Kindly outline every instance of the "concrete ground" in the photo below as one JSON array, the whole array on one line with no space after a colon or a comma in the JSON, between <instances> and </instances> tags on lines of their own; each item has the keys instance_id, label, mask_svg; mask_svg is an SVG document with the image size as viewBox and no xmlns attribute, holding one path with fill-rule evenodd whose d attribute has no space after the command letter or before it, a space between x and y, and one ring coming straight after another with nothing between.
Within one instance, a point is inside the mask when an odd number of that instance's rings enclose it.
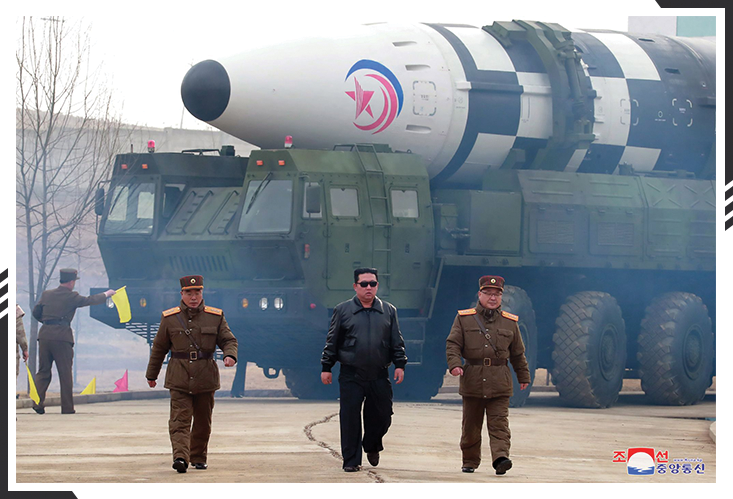
<instances>
[{"instance_id":1,"label":"concrete ground","mask_svg":"<svg viewBox=\"0 0 733 499\"><path fill-rule=\"evenodd\" d=\"M48 407L45 415L37 415L28 407L17 408L16 484L79 483L303 483L307 482L328 483L473 483L620 482L699 483L716 481L716 447L709 430L717 412L714 392L693 407L646 406L642 392L622 392L615 407L603 410L565 408L555 391L533 393L524 407L510 410L513 467L505 476L495 476L488 455L488 437L484 436L485 463L473 474L461 473L460 435L461 419L461 398L446 389L429 403L395 403L392 426L384 441L385 447L379 467L371 467L364 456L364 471L345 474L341 469L337 402L306 402L287 397L233 399L225 396L216 399L213 432L209 448L209 470L179 474L172 470L167 424L169 406L167 398L76 404L76 415L60 415L60 407ZM669 459L695 459L704 462L704 474L686 473L643 476L628 476L626 463L613 462L614 452L635 447L648 447L668 452Z\"/></svg>"}]
</instances>

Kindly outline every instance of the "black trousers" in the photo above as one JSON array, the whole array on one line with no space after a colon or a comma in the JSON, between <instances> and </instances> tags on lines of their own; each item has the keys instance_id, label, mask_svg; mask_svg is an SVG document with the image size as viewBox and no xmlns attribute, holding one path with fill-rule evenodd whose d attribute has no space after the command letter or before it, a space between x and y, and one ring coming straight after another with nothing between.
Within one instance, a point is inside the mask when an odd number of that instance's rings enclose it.
<instances>
[{"instance_id":1,"label":"black trousers","mask_svg":"<svg viewBox=\"0 0 733 499\"><path fill-rule=\"evenodd\" d=\"M72 372L73 358L73 344L67 341L49 340L40 340L38 351L38 370L35 377L35 382L40 401L37 407L44 407L47 389L52 379L52 366L55 361L59 377L61 404L61 412L66 414L74 412L73 391L73 376Z\"/></svg>"},{"instance_id":2,"label":"black trousers","mask_svg":"<svg viewBox=\"0 0 733 499\"><path fill-rule=\"evenodd\" d=\"M362 447L365 452L379 452L383 450L382 440L391 425L392 407L392 386L388 377L371 380L365 380L356 375L349 372L342 365L339 377L340 393L340 425L341 447L343 459L343 467L360 466L362 461ZM364 429L362 437L362 404L363 412Z\"/></svg>"}]
</instances>

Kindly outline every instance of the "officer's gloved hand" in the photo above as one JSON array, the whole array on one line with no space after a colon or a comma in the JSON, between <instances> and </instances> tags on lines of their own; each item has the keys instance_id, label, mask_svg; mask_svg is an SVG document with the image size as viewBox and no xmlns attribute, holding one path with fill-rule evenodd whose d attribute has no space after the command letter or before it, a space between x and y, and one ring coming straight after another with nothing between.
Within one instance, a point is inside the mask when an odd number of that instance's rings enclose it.
<instances>
[{"instance_id":1,"label":"officer's gloved hand","mask_svg":"<svg viewBox=\"0 0 733 499\"><path fill-rule=\"evenodd\" d=\"M110 289L104 292L104 293L107 298L108 298L116 294L116 290Z\"/></svg>"}]
</instances>

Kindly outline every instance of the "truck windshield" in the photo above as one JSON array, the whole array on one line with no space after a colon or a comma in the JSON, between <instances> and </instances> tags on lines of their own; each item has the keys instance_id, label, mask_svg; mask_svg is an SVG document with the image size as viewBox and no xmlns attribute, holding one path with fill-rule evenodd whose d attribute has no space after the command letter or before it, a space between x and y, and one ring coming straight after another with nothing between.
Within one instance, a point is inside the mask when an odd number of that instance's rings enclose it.
<instances>
[{"instance_id":1,"label":"truck windshield","mask_svg":"<svg viewBox=\"0 0 733 499\"><path fill-rule=\"evenodd\" d=\"M155 193L155 183L129 183L124 185L118 185L113 188L110 195L110 202L108 214L102 228L103 232L107 234L148 234L152 232L153 224Z\"/></svg>"},{"instance_id":2,"label":"truck windshield","mask_svg":"<svg viewBox=\"0 0 733 499\"><path fill-rule=\"evenodd\" d=\"M292 180L275 180L265 179L264 181L258 180L250 181L244 202L244 208L239 227L239 232L249 234L258 233L286 233L290 231L292 211L293 185Z\"/></svg>"}]
</instances>

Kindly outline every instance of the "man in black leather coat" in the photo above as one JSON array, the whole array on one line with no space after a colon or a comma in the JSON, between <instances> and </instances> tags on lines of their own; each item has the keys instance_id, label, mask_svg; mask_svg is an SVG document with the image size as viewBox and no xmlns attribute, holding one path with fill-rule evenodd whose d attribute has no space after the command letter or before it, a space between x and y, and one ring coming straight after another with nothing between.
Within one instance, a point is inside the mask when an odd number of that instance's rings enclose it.
<instances>
[{"instance_id":1,"label":"man in black leather coat","mask_svg":"<svg viewBox=\"0 0 733 499\"><path fill-rule=\"evenodd\" d=\"M380 453L383 449L382 439L391 424L392 406L392 389L387 370L391 363L395 364L395 381L399 384L404 380L404 369L407 361L403 339L399 327L396 308L388 302L379 299L376 295L378 287L378 270L373 268L361 268L354 271L354 288L356 296L335 306L322 357L321 381L329 385L332 381L331 369L338 360L341 364L339 379L340 391L340 421L341 445L344 471L351 472L361 470L362 446L367 455L367 459L372 466L377 466ZM362 402L364 406L364 432L362 438L361 413Z\"/></svg>"}]
</instances>

